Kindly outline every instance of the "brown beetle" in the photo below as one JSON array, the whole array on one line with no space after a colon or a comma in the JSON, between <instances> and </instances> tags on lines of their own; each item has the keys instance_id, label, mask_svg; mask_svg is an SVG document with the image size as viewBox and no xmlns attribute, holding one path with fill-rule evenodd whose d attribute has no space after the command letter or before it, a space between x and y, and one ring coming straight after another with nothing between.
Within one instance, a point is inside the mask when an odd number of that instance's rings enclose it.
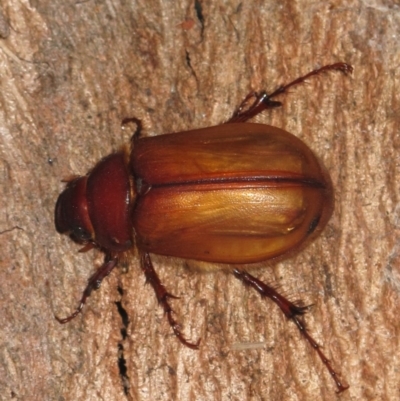
<instances>
[{"instance_id":1,"label":"brown beetle","mask_svg":"<svg viewBox=\"0 0 400 401\"><path fill-rule=\"evenodd\" d=\"M245 122L265 109L279 107L282 103L270 100L311 76L329 70L351 73L352 67L344 62L318 68L269 94L250 94L227 123L214 127L145 138L133 137L130 145L100 161L87 175L71 180L58 199L55 211L55 222L58 233L68 233L73 240L84 245L83 251L96 247L105 253L105 262L90 279L77 309L72 315L64 319L56 319L64 324L79 314L88 296L117 265L122 254L136 247L146 279L150 282L175 334L182 343L197 350L199 344L186 341L173 317L168 298L172 297L161 283L151 262L150 253L217 263L228 264L234 276L277 304L288 318L294 321L301 333L316 351L335 381L339 392L348 388L339 378L316 342L309 334L300 318L307 308L298 306L288 300L271 287L241 269L239 265L258 262L289 255L307 244L321 232L331 215L333 202L330 179L310 149L300 140L291 134L276 127ZM134 120L140 129L140 121Z\"/></svg>"}]
</instances>

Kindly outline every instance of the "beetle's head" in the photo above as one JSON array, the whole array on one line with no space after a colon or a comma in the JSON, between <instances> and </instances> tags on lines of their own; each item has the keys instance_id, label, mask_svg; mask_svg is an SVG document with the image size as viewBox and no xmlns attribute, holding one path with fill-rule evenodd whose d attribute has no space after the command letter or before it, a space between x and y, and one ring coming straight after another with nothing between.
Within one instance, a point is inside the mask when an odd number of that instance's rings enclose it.
<instances>
[{"instance_id":1,"label":"beetle's head","mask_svg":"<svg viewBox=\"0 0 400 401\"><path fill-rule=\"evenodd\" d=\"M72 240L80 244L86 244L86 243L94 240L94 231L89 217L86 194L87 175L70 181L64 191L59 196L56 204L55 213L55 223L57 231L62 234L69 234Z\"/></svg>"}]
</instances>

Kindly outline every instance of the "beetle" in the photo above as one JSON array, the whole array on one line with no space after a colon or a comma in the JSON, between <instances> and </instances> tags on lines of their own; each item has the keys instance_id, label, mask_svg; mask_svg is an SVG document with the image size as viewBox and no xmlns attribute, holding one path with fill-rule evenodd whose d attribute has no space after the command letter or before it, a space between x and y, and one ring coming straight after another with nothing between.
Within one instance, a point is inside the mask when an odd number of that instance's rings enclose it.
<instances>
[{"instance_id":1,"label":"beetle","mask_svg":"<svg viewBox=\"0 0 400 401\"><path fill-rule=\"evenodd\" d=\"M279 128L246 122L264 110L278 107L283 104L272 99L310 77L329 70L338 70L346 74L352 72L352 67L345 63L335 63L316 69L269 94L263 93L250 93L226 123L212 127L152 137L142 137L136 132L129 145L99 161L89 173L70 180L57 200L55 211L55 223L58 233L67 234L76 242L84 245L82 252L95 248L105 253L104 264L90 277L77 309L65 319L56 318L61 323L68 322L79 314L92 291L99 288L102 281L117 265L122 256L134 248L138 251L141 266L147 281L151 284L177 338L186 346L196 350L200 344L187 341L172 314L169 298L174 298L162 284L151 261L150 253L227 265L235 277L278 305L287 318L294 322L303 336L315 350L333 378L339 392L347 389L318 345L308 332L301 318L307 308L292 303L273 288L241 269L241 265L290 256L318 236L330 218L333 208L332 185L328 174L308 146L295 136ZM142 123L132 118L140 132Z\"/></svg>"}]
</instances>

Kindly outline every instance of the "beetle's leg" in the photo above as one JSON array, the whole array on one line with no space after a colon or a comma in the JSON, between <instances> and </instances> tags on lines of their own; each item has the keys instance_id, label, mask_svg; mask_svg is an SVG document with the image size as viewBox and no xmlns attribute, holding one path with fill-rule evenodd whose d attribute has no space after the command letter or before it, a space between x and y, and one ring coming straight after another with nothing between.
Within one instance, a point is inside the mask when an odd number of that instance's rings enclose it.
<instances>
[{"instance_id":1,"label":"beetle's leg","mask_svg":"<svg viewBox=\"0 0 400 401\"><path fill-rule=\"evenodd\" d=\"M304 314L307 308L308 307L298 307L276 291L276 290L249 274L234 268L233 272L235 276L245 284L255 289L261 296L269 298L278 305L287 318L292 320L296 325L303 336L317 353L321 360L328 370L335 382L339 393L349 388L349 386L343 383L336 372L333 368L328 358L325 356L317 342L311 337L302 321L298 316Z\"/></svg>"},{"instance_id":2,"label":"beetle's leg","mask_svg":"<svg viewBox=\"0 0 400 401\"><path fill-rule=\"evenodd\" d=\"M132 137L132 141L134 141L140 138L142 130L143 130L143 124L141 120L135 117L129 117L131 118L126 118L122 120L121 125L124 130L124 126L130 124L130 123L134 123L136 125L136 129Z\"/></svg>"},{"instance_id":3,"label":"beetle's leg","mask_svg":"<svg viewBox=\"0 0 400 401\"><path fill-rule=\"evenodd\" d=\"M87 299L91 294L92 290L97 290L100 286L103 279L110 274L112 270L117 266L118 260L117 258L111 258L110 256L106 256L106 259L104 263L90 278L81 298L80 303L78 307L71 315L67 317L62 319L56 316L55 317L58 322L62 324L66 323L70 321L74 318L81 312L84 305Z\"/></svg>"},{"instance_id":4,"label":"beetle's leg","mask_svg":"<svg viewBox=\"0 0 400 401\"><path fill-rule=\"evenodd\" d=\"M270 100L269 95L265 92L258 93L256 92L250 92L246 97L239 106L232 116L226 123L245 122L263 111L267 109L279 107L283 104L280 102ZM252 104L248 105L252 97L254 100Z\"/></svg>"},{"instance_id":5,"label":"beetle's leg","mask_svg":"<svg viewBox=\"0 0 400 401\"><path fill-rule=\"evenodd\" d=\"M305 75L298 78L285 85L279 87L269 95L265 92L257 93L253 92L248 95L240 105L233 115L226 123L245 122L265 110L281 106L283 103L271 100L272 98L284 93L291 87L302 83L311 76L317 75L323 72L331 70L338 70L346 74L350 73L354 70L351 65L342 62L326 65L318 69L313 70ZM252 97L255 99L253 103L245 109L249 101Z\"/></svg>"},{"instance_id":6,"label":"beetle's leg","mask_svg":"<svg viewBox=\"0 0 400 401\"><path fill-rule=\"evenodd\" d=\"M169 293L161 282L152 264L150 256L148 253L142 253L141 256L141 267L146 277L146 281L150 283L154 290L158 301L162 306L167 316L169 324L173 330L175 335L177 336L181 343L192 349L198 349L200 341L199 339L196 343L192 343L186 340L183 336L181 332L181 328L172 315L173 311L171 307L168 302L168 298L178 298Z\"/></svg>"},{"instance_id":7,"label":"beetle's leg","mask_svg":"<svg viewBox=\"0 0 400 401\"><path fill-rule=\"evenodd\" d=\"M279 87L272 93L268 95L269 99L286 92L290 87L303 83L307 79L312 76L318 75L323 72L333 70L341 71L345 74L351 74L353 70L353 67L346 63L340 62L335 64L326 65L320 68L313 70L305 75L300 77L285 85Z\"/></svg>"}]
</instances>

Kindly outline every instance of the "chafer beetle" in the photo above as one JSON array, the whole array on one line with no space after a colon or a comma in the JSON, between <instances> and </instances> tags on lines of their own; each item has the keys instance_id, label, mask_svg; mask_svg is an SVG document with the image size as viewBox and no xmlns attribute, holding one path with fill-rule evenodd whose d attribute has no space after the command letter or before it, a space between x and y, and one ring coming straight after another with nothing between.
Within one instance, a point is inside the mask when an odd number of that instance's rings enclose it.
<instances>
[{"instance_id":1,"label":"chafer beetle","mask_svg":"<svg viewBox=\"0 0 400 401\"><path fill-rule=\"evenodd\" d=\"M150 253L217 263L227 264L236 278L276 303L287 317L294 321L303 336L316 351L334 379L339 392L348 388L339 378L320 348L309 334L300 318L306 308L295 305L272 288L240 268L241 264L253 263L290 255L316 237L324 227L331 215L333 204L330 178L309 148L299 139L286 131L268 125L245 123L251 118L266 109L282 106L274 98L313 75L330 70L351 73L353 67L344 63L336 63L314 70L269 94L250 94L227 123L208 128L144 138L134 135L130 145L104 158L86 175L71 180L58 198L55 211L56 230L60 233L68 233L73 240L84 245L83 251L96 247L105 253L105 262L89 280L78 307L72 315L64 319L57 319L61 323L67 323L80 312L88 296L117 265L122 254L136 246L146 279L150 282L176 336L186 346L196 349L200 345L186 340L173 316L168 298L172 297L161 283L152 264Z\"/></svg>"}]
</instances>

